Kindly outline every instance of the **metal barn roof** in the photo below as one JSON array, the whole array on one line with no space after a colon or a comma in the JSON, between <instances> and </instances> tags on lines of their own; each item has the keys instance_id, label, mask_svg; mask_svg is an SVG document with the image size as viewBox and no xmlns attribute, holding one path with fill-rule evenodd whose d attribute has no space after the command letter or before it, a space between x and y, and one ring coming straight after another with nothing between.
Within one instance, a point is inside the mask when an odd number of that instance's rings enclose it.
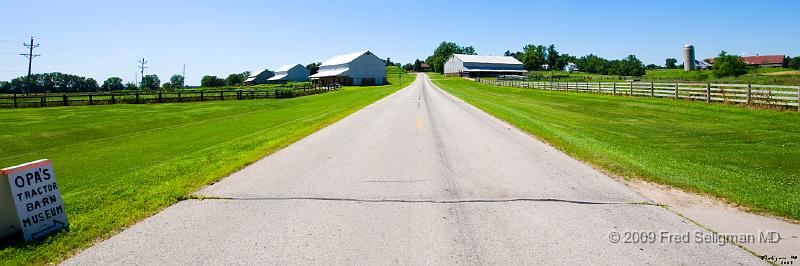
<instances>
[{"instance_id":1,"label":"metal barn roof","mask_svg":"<svg viewBox=\"0 0 800 266\"><path fill-rule=\"evenodd\" d=\"M281 80L289 75L287 74L280 74L282 75L277 75L272 77L267 80L271 81L274 81Z\"/></svg>"},{"instance_id":2,"label":"metal barn roof","mask_svg":"<svg viewBox=\"0 0 800 266\"><path fill-rule=\"evenodd\" d=\"M271 71L268 69L264 69L262 70L255 70L250 73L250 77L253 78L265 72Z\"/></svg>"},{"instance_id":3,"label":"metal barn roof","mask_svg":"<svg viewBox=\"0 0 800 266\"><path fill-rule=\"evenodd\" d=\"M510 56L487 56L473 55L457 54L452 55L456 57L463 62L478 63L503 64L507 64L522 65L522 63L515 58Z\"/></svg>"},{"instance_id":4,"label":"metal barn roof","mask_svg":"<svg viewBox=\"0 0 800 266\"><path fill-rule=\"evenodd\" d=\"M337 76L349 70L349 68L339 68L335 69L327 70L322 70L319 72L315 74L310 76L310 78L317 78L326 77Z\"/></svg>"},{"instance_id":5,"label":"metal barn roof","mask_svg":"<svg viewBox=\"0 0 800 266\"><path fill-rule=\"evenodd\" d=\"M343 55L335 56L328 60L323 63L322 63L321 67L324 66L339 65L349 63L354 60L360 56L371 52L364 50L366 51L361 51Z\"/></svg>"},{"instance_id":6,"label":"metal barn roof","mask_svg":"<svg viewBox=\"0 0 800 266\"><path fill-rule=\"evenodd\" d=\"M296 66L300 64L288 64L290 65L285 65L276 70L276 72L278 72L287 71Z\"/></svg>"},{"instance_id":7,"label":"metal barn roof","mask_svg":"<svg viewBox=\"0 0 800 266\"><path fill-rule=\"evenodd\" d=\"M523 69L518 70L506 69L487 69L469 68L465 68L464 72L489 72L508 73L522 73L526 71Z\"/></svg>"}]
</instances>

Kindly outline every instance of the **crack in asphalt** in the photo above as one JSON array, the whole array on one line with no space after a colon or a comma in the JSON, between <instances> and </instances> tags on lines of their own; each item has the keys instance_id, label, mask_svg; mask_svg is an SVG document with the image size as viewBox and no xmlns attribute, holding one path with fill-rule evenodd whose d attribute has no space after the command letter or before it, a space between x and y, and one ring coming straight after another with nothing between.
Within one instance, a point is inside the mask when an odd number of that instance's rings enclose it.
<instances>
[{"instance_id":1,"label":"crack in asphalt","mask_svg":"<svg viewBox=\"0 0 800 266\"><path fill-rule=\"evenodd\" d=\"M554 202L587 205L637 205L660 206L662 205L649 202L611 202L589 201L570 200L551 198L521 198L499 199L469 199L447 200L421 199L370 199L348 198L318 197L216 197L194 196L186 199L213 200L252 201L299 201L303 200L308 201L330 201L353 202L378 203L421 203L444 204L481 203L527 202Z\"/></svg>"}]
</instances>

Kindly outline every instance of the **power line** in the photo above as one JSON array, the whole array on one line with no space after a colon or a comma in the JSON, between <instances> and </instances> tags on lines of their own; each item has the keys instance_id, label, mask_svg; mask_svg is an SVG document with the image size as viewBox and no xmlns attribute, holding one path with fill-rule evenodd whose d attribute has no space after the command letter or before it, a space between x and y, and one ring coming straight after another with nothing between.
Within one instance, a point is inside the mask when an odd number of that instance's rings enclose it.
<instances>
[{"instance_id":1,"label":"power line","mask_svg":"<svg viewBox=\"0 0 800 266\"><path fill-rule=\"evenodd\" d=\"M27 48L29 48L29 52L26 54L19 54L24 56L29 59L28 72L27 78L28 88L28 92L32 91L31 73L32 67L32 59L41 55L35 54L37 55L33 54L33 49L39 47L39 44L34 44L34 38L32 37L29 45L24 43L22 44Z\"/></svg>"}]
</instances>

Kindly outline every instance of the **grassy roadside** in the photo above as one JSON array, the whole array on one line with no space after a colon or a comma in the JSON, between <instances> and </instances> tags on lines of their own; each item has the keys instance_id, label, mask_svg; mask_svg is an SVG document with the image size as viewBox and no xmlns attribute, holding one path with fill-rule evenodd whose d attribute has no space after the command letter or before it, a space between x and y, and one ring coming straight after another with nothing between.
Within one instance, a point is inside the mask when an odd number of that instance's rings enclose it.
<instances>
[{"instance_id":1,"label":"grassy roadside","mask_svg":"<svg viewBox=\"0 0 800 266\"><path fill-rule=\"evenodd\" d=\"M796 220L800 219L800 113L753 110L719 104L710 104L664 99L638 98L567 92L559 92L492 86L455 78L443 78L439 75L431 75L433 82L447 92L530 133L581 160L586 161L606 171L628 178L640 178L719 197L759 212L766 212Z\"/></svg>"},{"instance_id":2,"label":"grassy roadside","mask_svg":"<svg viewBox=\"0 0 800 266\"><path fill-rule=\"evenodd\" d=\"M686 72L681 69L665 69L647 70L644 76L638 77L607 75L594 74L582 72L577 72L569 73L561 71L533 71L528 73L531 78L541 80L550 80L566 82L622 82L628 80L637 80L645 82L662 82L669 83L676 82L689 83L693 82L702 83L719 83L754 84L777 85L800 85L800 73L797 69L781 68L752 68L747 74L736 77L728 77L716 78L711 70L702 70Z\"/></svg>"},{"instance_id":3,"label":"grassy roadside","mask_svg":"<svg viewBox=\"0 0 800 266\"><path fill-rule=\"evenodd\" d=\"M27 244L8 245L4 243L0 252L0 264L42 264L61 261L98 240L109 237L119 230L153 214L164 208L177 202L195 190L247 165L411 83L415 76L409 74L403 78L403 83L377 87L346 87L334 92L290 99L252 100L172 104L85 106L0 110L0 165L13 165L41 158L53 159L56 173L70 223L70 230ZM397 82L397 74L388 77L390 82Z\"/></svg>"}]
</instances>

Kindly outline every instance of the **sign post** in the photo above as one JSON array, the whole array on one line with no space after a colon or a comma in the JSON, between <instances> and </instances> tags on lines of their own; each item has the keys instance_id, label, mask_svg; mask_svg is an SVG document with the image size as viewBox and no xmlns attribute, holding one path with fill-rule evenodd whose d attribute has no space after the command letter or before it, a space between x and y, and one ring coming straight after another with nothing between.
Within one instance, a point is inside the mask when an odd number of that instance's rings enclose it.
<instances>
[{"instance_id":1,"label":"sign post","mask_svg":"<svg viewBox=\"0 0 800 266\"><path fill-rule=\"evenodd\" d=\"M26 241L33 240L67 227L68 223L60 193L56 180L51 160L44 159L16 166L5 168L0 171L0 214L6 218L0 219L0 236L6 236L21 231Z\"/></svg>"}]
</instances>

